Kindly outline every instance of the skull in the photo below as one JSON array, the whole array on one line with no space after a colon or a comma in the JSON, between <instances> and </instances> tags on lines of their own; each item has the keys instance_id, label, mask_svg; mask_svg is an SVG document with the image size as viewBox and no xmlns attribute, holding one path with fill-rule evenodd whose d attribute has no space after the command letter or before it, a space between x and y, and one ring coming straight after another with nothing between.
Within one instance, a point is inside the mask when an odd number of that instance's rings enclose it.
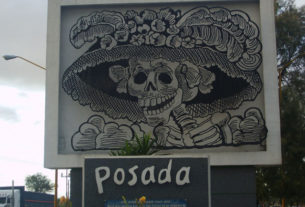
<instances>
[{"instance_id":1,"label":"skull","mask_svg":"<svg viewBox=\"0 0 305 207\"><path fill-rule=\"evenodd\" d=\"M203 94L210 93L213 88L212 84L215 79L215 75L211 72L202 67L198 67L190 62L186 61L182 63L170 61L162 58L152 60L132 58L129 61L129 67L126 68L120 65L114 65L110 67L109 74L110 78L117 84L117 92L122 93L127 93L132 96L137 97L139 106L142 107L145 116L150 126L156 126L162 123L165 124L169 121L171 111L181 104L184 101L189 101L195 98L199 91Z\"/></svg>"},{"instance_id":2,"label":"skull","mask_svg":"<svg viewBox=\"0 0 305 207\"><path fill-rule=\"evenodd\" d=\"M179 64L178 62L171 62L164 59L157 59L150 61L141 60L135 59L130 59L130 76L127 83L128 87L128 93L132 96L136 96L138 99L138 103L143 109L144 114L147 119L149 125L155 126L161 123L168 123L170 114L173 109L182 103L182 91L179 87L178 81L175 75L175 68L177 68Z\"/></svg>"}]
</instances>

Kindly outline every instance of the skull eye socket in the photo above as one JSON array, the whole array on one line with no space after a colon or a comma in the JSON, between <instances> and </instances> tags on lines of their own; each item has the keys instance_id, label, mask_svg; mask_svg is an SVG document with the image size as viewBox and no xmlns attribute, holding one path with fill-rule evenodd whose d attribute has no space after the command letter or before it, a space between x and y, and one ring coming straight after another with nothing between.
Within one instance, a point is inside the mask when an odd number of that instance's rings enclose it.
<instances>
[{"instance_id":1,"label":"skull eye socket","mask_svg":"<svg viewBox=\"0 0 305 207\"><path fill-rule=\"evenodd\" d=\"M167 73L160 73L158 77L159 81L160 81L165 84L170 84L172 81L172 77Z\"/></svg>"},{"instance_id":2,"label":"skull eye socket","mask_svg":"<svg viewBox=\"0 0 305 207\"><path fill-rule=\"evenodd\" d=\"M141 72L137 73L134 77L134 83L138 84L142 84L146 82L147 78L147 76L144 72Z\"/></svg>"}]
</instances>

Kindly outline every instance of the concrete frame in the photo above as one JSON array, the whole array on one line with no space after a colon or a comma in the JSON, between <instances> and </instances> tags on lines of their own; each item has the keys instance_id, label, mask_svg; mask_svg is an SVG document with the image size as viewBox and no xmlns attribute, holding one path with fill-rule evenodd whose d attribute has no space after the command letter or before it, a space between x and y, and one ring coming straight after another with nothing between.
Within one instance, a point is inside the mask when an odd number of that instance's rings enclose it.
<instances>
[{"instance_id":1,"label":"concrete frame","mask_svg":"<svg viewBox=\"0 0 305 207\"><path fill-rule=\"evenodd\" d=\"M211 166L244 165L274 165L281 164L281 142L279 109L278 86L276 63L276 53L274 15L273 0L215 0L212 2L258 2L260 7L261 37L263 48L262 52L263 58L263 73L265 113L265 117L266 125L269 130L266 147L266 151L252 152L211 152L201 155L209 155ZM122 3L127 4L168 3L191 2L208 2L208 0L145 0L130 0L126 2L122 0L49 0L48 5L48 22L47 45L47 59L46 63L47 71L46 89L45 136L45 149L44 166L47 168L70 168L81 167L83 160L86 155L76 154L70 155L58 154L58 148L59 94L59 84L60 80L59 76L60 54L60 31L61 7L77 5L79 6L86 5L93 5L102 4L113 5ZM183 154L183 156L188 156L188 154Z\"/></svg>"}]
</instances>

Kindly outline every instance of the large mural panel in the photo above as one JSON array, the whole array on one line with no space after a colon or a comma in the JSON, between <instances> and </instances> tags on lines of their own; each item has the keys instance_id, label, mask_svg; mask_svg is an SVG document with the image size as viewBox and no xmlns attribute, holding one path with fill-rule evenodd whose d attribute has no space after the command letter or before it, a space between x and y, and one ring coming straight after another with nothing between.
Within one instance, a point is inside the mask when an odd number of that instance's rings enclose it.
<instances>
[{"instance_id":1,"label":"large mural panel","mask_svg":"<svg viewBox=\"0 0 305 207\"><path fill-rule=\"evenodd\" d=\"M167 152L244 151L266 151L266 139L268 132L265 122L262 68L262 46L259 27L258 8L256 4L250 9L243 9L242 3L230 5L189 4L127 5L123 7L114 6L92 7L68 7L62 9L60 74L59 139L58 145L59 153L66 154L92 152L106 153L111 150L120 148L127 140L132 140L135 134L140 136L148 132L158 140L158 147Z\"/></svg>"}]
</instances>

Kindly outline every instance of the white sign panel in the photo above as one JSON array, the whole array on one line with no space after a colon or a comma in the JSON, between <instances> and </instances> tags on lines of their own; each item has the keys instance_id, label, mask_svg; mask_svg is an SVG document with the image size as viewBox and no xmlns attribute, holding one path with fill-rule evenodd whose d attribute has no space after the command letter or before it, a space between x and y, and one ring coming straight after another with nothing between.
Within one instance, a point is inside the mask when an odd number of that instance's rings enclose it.
<instances>
[{"instance_id":1,"label":"white sign panel","mask_svg":"<svg viewBox=\"0 0 305 207\"><path fill-rule=\"evenodd\" d=\"M196 1L174 2L162 1L156 4L148 1L144 3L134 2L126 3L102 1L89 2L85 1L49 1L46 121L46 167L81 167L81 157L90 154L108 155L109 151L118 149L137 135L151 134L157 141L160 154L204 154L211 155L211 165L230 165L275 164L280 163L279 120L275 60L273 8L272 1L259 2L255 1L220 1L214 2Z\"/></svg>"}]
</instances>

